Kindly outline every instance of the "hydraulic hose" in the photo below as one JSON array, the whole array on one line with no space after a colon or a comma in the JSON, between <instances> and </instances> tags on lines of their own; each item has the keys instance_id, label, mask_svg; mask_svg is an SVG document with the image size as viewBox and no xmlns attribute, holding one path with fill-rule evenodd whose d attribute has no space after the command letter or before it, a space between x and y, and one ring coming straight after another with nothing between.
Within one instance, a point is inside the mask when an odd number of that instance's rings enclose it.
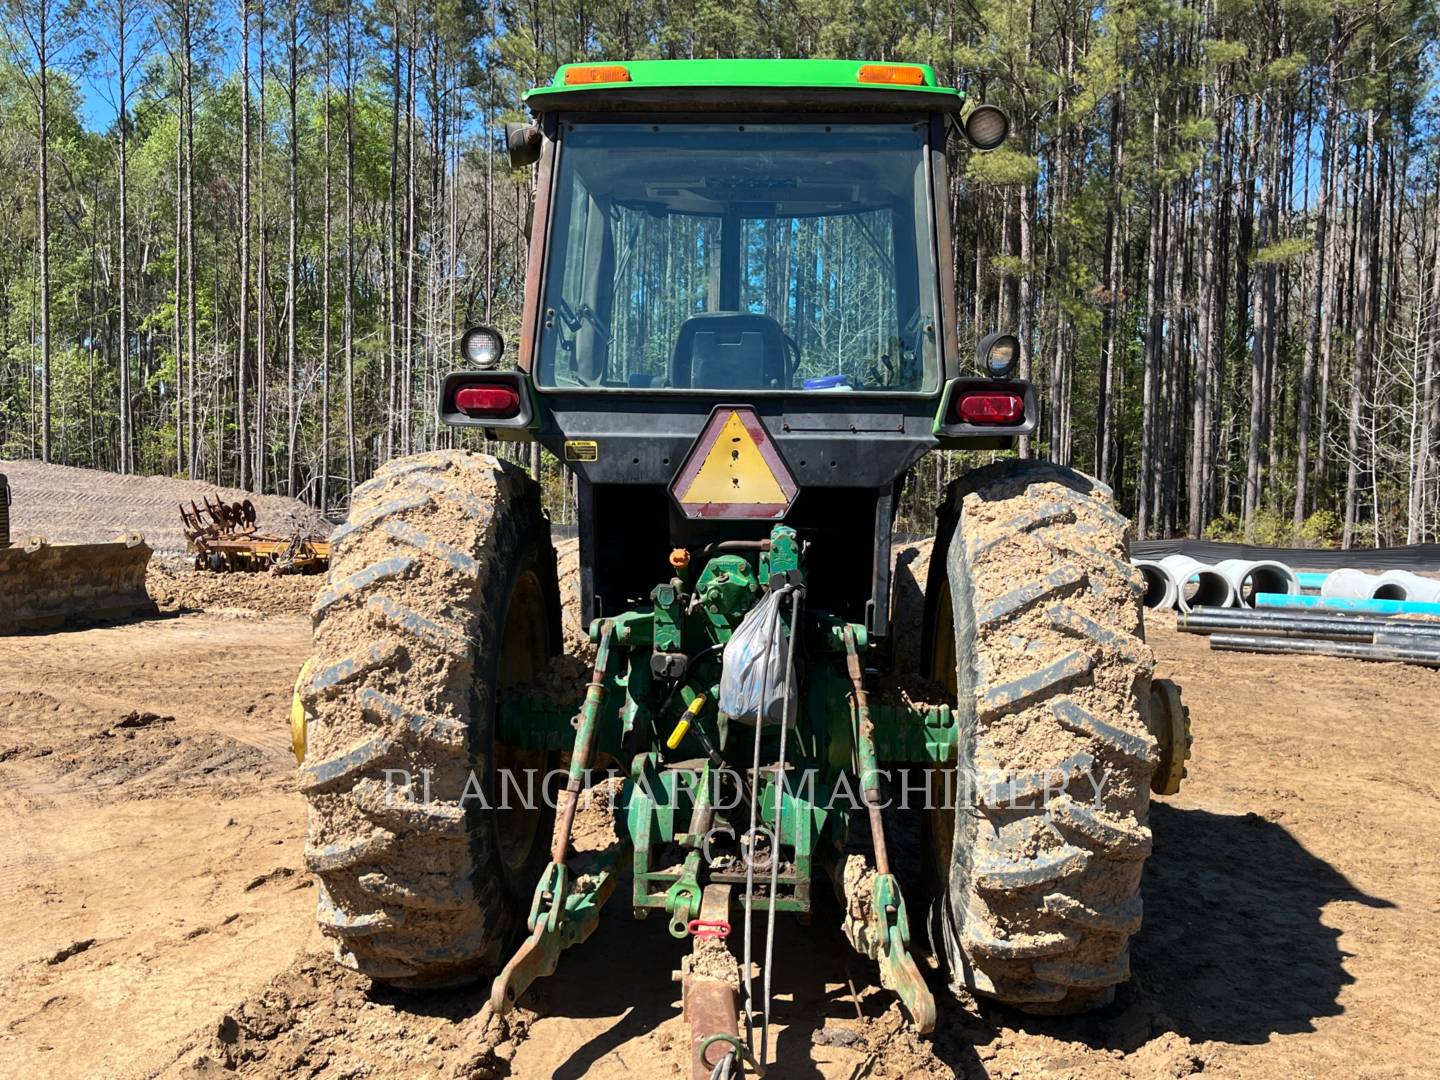
<instances>
[{"instance_id":1,"label":"hydraulic hose","mask_svg":"<svg viewBox=\"0 0 1440 1080\"><path fill-rule=\"evenodd\" d=\"M762 1067L768 1059L768 1031L779 866L780 840L783 833L783 817L788 735L790 727L790 697L796 645L799 634L800 607L804 589L796 588L792 595L790 631L784 676L779 754L776 769L776 788L774 830L770 853L770 874L763 984L764 1008L762 1015L760 1063ZM760 728L757 724L756 736L758 741Z\"/></svg>"}]
</instances>

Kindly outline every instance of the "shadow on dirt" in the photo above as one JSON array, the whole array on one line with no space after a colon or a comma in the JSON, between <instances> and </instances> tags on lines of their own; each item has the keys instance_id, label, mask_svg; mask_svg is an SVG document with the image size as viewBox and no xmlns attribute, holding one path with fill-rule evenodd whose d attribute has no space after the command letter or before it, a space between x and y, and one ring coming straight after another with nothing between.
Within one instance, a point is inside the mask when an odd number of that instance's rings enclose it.
<instances>
[{"instance_id":1,"label":"shadow on dirt","mask_svg":"<svg viewBox=\"0 0 1440 1080\"><path fill-rule=\"evenodd\" d=\"M1377 909L1395 906L1388 900L1369 896L1300 844L1288 830L1255 814L1227 815L1155 804L1151 809L1156 848L1144 875L1145 924L1132 945L1132 978L1109 1008L1079 1017L1035 1017L991 1004L967 1011L948 994L937 974L930 980L942 1012L931 1049L959 1077L984 1077L989 1074L975 1047L993 1043L1006 1027L1043 1035L1092 1051L1142 1054L1133 1060L1187 1072L1204 1067L1183 1045L1156 1042L1171 1031L1194 1043L1262 1044L1275 1036L1312 1031L1316 1020L1343 1012L1338 996L1353 979L1345 970L1338 931L1323 924L1323 911L1330 903L1356 903ZM617 908L606 914L599 934L564 960L565 977L540 980L522 1002L542 1016L619 1017L572 1053L554 1076L573 1080L678 1012L680 989L669 976L687 950L654 921L635 922ZM823 1031L877 1019L895 999L877 988L874 966L855 955L839 931L839 909L824 896L809 928L789 921L778 927L773 1012L781 1030L772 1036L773 1053L792 1077L819 1077L809 1051ZM484 993L470 990L436 1001L439 1011L458 1018L479 1007ZM395 998L399 1008L426 1011L414 998ZM763 948L763 923L756 926L756 949ZM601 983L610 989L598 999L593 989ZM847 981L858 987L858 1000L845 988Z\"/></svg>"},{"instance_id":2,"label":"shadow on dirt","mask_svg":"<svg viewBox=\"0 0 1440 1080\"><path fill-rule=\"evenodd\" d=\"M689 946L668 935L663 914L643 921L633 918L622 908L630 886L626 877L617 890L616 901L603 917L600 930L589 941L562 959L558 976L538 981L526 1004L541 1014L571 1018L612 1016L617 1002L631 1006L618 1020L578 1047L553 1074L554 1080L578 1080L589 1072L592 1066L634 1038L638 1038L671 1017L679 1000L680 988L670 978ZM597 998L596 986L608 986Z\"/></svg>"},{"instance_id":3,"label":"shadow on dirt","mask_svg":"<svg viewBox=\"0 0 1440 1080\"><path fill-rule=\"evenodd\" d=\"M554 1074L556 1080L577 1080L608 1055L679 1013L681 989L670 977L690 948L669 936L658 918L637 922L618 909L607 913L600 932L571 957L570 979L542 980L523 1003L542 1014L577 1018L612 1015L618 1002L630 1006L621 1018L579 1047ZM854 960L854 979L862 985L873 976L853 954L839 932L839 916L822 899L811 927L804 928L787 919L777 924L773 1016L783 1030L771 1033L773 1052L785 1065L785 1076L819 1077L809 1065L809 1049L814 1036L830 1018L854 1020L857 1006L844 994L826 994L826 984L844 980L846 960ZM613 993L597 999L593 989L601 972L624 972L624 980L612 983ZM764 919L756 915L753 944L758 959L764 943ZM877 1015L889 1002L873 995L864 1000L865 1015ZM740 926L735 926L735 953L740 954Z\"/></svg>"},{"instance_id":4,"label":"shadow on dirt","mask_svg":"<svg viewBox=\"0 0 1440 1080\"><path fill-rule=\"evenodd\" d=\"M1192 1039L1244 1044L1264 1043L1273 1035L1312 1031L1315 1019L1341 1014L1340 991L1355 980L1342 966L1348 955L1338 947L1339 931L1322 923L1323 909L1330 903L1356 903L1373 908L1394 908L1392 901L1363 894L1339 871L1307 850L1287 829L1256 814L1224 815L1202 810L1180 810L1157 802L1151 810L1156 849L1145 875L1145 924L1135 944L1133 967L1142 995L1164 1002L1176 1031Z\"/></svg>"},{"instance_id":5,"label":"shadow on dirt","mask_svg":"<svg viewBox=\"0 0 1440 1080\"><path fill-rule=\"evenodd\" d=\"M1375 908L1394 908L1393 902L1362 893L1334 868L1304 848L1287 829L1256 814L1226 815L1203 810L1183 810L1156 802L1150 816L1156 844L1144 875L1144 925L1132 944L1132 981L1119 989L1113 1006L1083 1017L1046 1019L995 1007L984 1008L986 1020L1100 1048L1132 1052L1167 1031L1197 1042L1209 1041L1241 1045L1263 1044L1273 1036L1313 1031L1315 1019L1341 1014L1340 992L1355 980L1342 966L1348 955L1338 947L1339 931L1323 924L1325 905L1347 901Z\"/></svg>"},{"instance_id":6,"label":"shadow on dirt","mask_svg":"<svg viewBox=\"0 0 1440 1080\"><path fill-rule=\"evenodd\" d=\"M7 635L19 638L33 637L39 639L54 638L59 635L79 635L89 631L137 626L175 620L183 615L201 613L203 609L183 607L174 609L143 610L109 617L82 613L71 616L64 623L57 625L40 626L19 630Z\"/></svg>"},{"instance_id":7,"label":"shadow on dirt","mask_svg":"<svg viewBox=\"0 0 1440 1080\"><path fill-rule=\"evenodd\" d=\"M613 1016L619 1006L629 1006L622 1016L575 1050L554 1073L555 1080L577 1080L614 1052L623 1062L624 1046L679 1013L681 990L669 977L689 948L669 937L655 918L639 923L618 910L606 913L600 932L567 959L566 978L540 980L521 1003L540 1014L576 1018ZM772 998L771 1060L787 1080L819 1080L822 1074L812 1057L812 1046L828 1038L859 1036L861 1028L881 1017L896 999L878 986L876 966L856 955L841 932L842 912L826 887L817 889L815 910L809 926L799 926L792 918L777 921ZM978 1020L943 1001L950 1037L942 1057L960 1076L975 1075L980 1064L968 1039L982 1032ZM757 964L763 954L765 930L763 914L755 914L753 945ZM739 924L731 941L737 958L741 951ZM611 989L597 998L593 988L604 980ZM754 988L759 994L763 986L758 978Z\"/></svg>"}]
</instances>

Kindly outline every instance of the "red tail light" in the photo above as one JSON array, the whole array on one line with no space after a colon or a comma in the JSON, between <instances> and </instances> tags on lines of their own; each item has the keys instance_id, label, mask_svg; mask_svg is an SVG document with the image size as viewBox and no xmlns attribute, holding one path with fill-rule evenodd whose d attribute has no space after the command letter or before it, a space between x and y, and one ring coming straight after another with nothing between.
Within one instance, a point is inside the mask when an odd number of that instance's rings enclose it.
<instances>
[{"instance_id":1,"label":"red tail light","mask_svg":"<svg viewBox=\"0 0 1440 1080\"><path fill-rule=\"evenodd\" d=\"M959 395L955 409L959 420L966 423L981 425L1010 425L1018 423L1024 418L1024 398L1019 394L1007 392L976 391Z\"/></svg>"},{"instance_id":2,"label":"red tail light","mask_svg":"<svg viewBox=\"0 0 1440 1080\"><path fill-rule=\"evenodd\" d=\"M521 403L519 393L512 385L470 385L463 386L456 391L455 405L458 410L471 417L499 419L513 417L519 413Z\"/></svg>"}]
</instances>

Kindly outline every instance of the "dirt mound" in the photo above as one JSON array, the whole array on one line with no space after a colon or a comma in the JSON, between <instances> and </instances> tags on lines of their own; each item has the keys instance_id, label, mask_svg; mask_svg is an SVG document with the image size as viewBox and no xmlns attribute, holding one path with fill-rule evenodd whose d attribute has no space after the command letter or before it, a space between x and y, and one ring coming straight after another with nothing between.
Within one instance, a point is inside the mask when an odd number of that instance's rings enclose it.
<instances>
[{"instance_id":1,"label":"dirt mound","mask_svg":"<svg viewBox=\"0 0 1440 1080\"><path fill-rule=\"evenodd\" d=\"M0 460L0 472L8 477L12 492L11 531L17 542L37 533L56 543L92 543L112 541L121 533L141 533L158 555L183 555L187 547L178 510L181 503L200 503L205 496L218 496L228 503L249 499L256 506L258 527L265 532L288 536L299 530L324 536L333 526L313 508L292 498L256 494L206 483L165 477L124 476L101 471L22 460Z\"/></svg>"},{"instance_id":2,"label":"dirt mound","mask_svg":"<svg viewBox=\"0 0 1440 1080\"><path fill-rule=\"evenodd\" d=\"M614 817L625 778L617 776L601 780L582 792L571 835L571 846L576 853L605 852L620 841L615 826Z\"/></svg>"},{"instance_id":3,"label":"dirt mound","mask_svg":"<svg viewBox=\"0 0 1440 1080\"><path fill-rule=\"evenodd\" d=\"M317 592L326 584L324 575L272 575L265 573L225 573L169 568L152 563L147 573L146 589L162 611L195 611L239 617L253 617L259 615L308 615Z\"/></svg>"},{"instance_id":4,"label":"dirt mound","mask_svg":"<svg viewBox=\"0 0 1440 1080\"><path fill-rule=\"evenodd\" d=\"M562 629L565 653L580 659L587 665L593 663L596 647L590 642L587 630L581 619L580 569L578 543L578 537L559 541L555 544L559 589L562 611Z\"/></svg>"},{"instance_id":5,"label":"dirt mound","mask_svg":"<svg viewBox=\"0 0 1440 1080\"><path fill-rule=\"evenodd\" d=\"M528 1031L531 1016L525 1009L517 1009L501 1021L493 1020L485 1003L489 985L439 992L425 998L426 1008L415 1009L418 998L373 988L368 979L319 955L305 955L191 1038L162 1076L345 1077L462 1077L476 1080L509 1075L508 1061Z\"/></svg>"},{"instance_id":6,"label":"dirt mound","mask_svg":"<svg viewBox=\"0 0 1440 1080\"><path fill-rule=\"evenodd\" d=\"M54 768L66 778L92 788L127 787L132 798L175 797L198 783L225 779L248 780L265 773L279 775L279 766L259 749L214 732L179 734L161 727L122 729L117 726L95 734L86 744L59 751L53 756Z\"/></svg>"},{"instance_id":7,"label":"dirt mound","mask_svg":"<svg viewBox=\"0 0 1440 1080\"><path fill-rule=\"evenodd\" d=\"M898 1004L892 1004L883 1015L864 1024L858 1033L862 1036L867 1053L866 1060L857 1073L861 1076L902 1079L916 1077L952 1077L956 1073L937 1056L931 1042L918 1036Z\"/></svg>"}]
</instances>

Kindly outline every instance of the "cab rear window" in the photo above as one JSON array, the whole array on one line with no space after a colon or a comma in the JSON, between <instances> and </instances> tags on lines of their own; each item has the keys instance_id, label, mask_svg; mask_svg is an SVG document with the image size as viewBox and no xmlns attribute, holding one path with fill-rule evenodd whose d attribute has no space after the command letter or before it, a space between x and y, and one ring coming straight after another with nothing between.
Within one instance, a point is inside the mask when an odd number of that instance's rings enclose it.
<instances>
[{"instance_id":1,"label":"cab rear window","mask_svg":"<svg viewBox=\"0 0 1440 1080\"><path fill-rule=\"evenodd\" d=\"M933 391L938 383L935 276L924 123L830 124L576 123L562 125L538 357L538 380L543 387L578 389L738 390L829 393Z\"/></svg>"}]
</instances>

